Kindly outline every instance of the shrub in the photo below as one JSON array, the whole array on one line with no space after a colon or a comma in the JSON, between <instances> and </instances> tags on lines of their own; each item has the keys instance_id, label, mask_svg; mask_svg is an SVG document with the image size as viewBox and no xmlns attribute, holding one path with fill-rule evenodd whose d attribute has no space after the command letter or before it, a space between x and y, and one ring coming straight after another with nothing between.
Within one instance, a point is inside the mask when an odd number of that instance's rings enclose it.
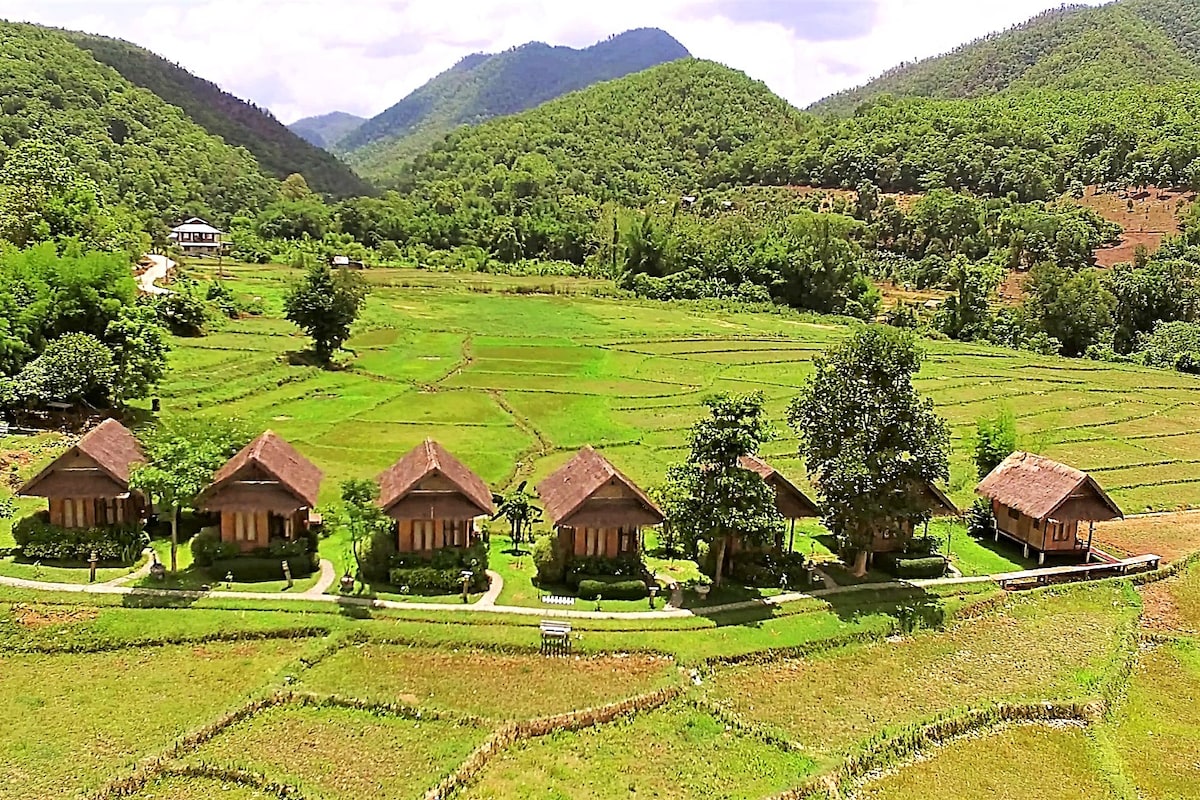
<instances>
[{"instance_id":1,"label":"shrub","mask_svg":"<svg viewBox=\"0 0 1200 800\"><path fill-rule=\"evenodd\" d=\"M285 559L259 556L241 556L216 561L207 569L216 581L224 580L227 574L232 574L235 582L256 582L282 580L284 577L282 565ZM319 569L319 560L314 552L286 558L293 578L307 577Z\"/></svg>"},{"instance_id":2,"label":"shrub","mask_svg":"<svg viewBox=\"0 0 1200 800\"><path fill-rule=\"evenodd\" d=\"M593 578L581 580L578 587L578 596L585 600L595 600L601 597L612 600L634 600L643 599L648 596L648 588L645 582L641 580L606 580Z\"/></svg>"},{"instance_id":3,"label":"shrub","mask_svg":"<svg viewBox=\"0 0 1200 800\"><path fill-rule=\"evenodd\" d=\"M138 525L85 529L68 529L50 524L45 512L24 518L13 527L13 538L21 555L26 559L74 562L86 562L95 551L102 562L134 563L147 543L147 536Z\"/></svg>"},{"instance_id":4,"label":"shrub","mask_svg":"<svg viewBox=\"0 0 1200 800\"><path fill-rule=\"evenodd\" d=\"M239 555L240 551L239 547L233 543L221 541L217 530L206 529L194 536L191 541L190 546L193 562L197 565L203 567L211 567L215 562L231 559Z\"/></svg>"},{"instance_id":5,"label":"shrub","mask_svg":"<svg viewBox=\"0 0 1200 800\"><path fill-rule=\"evenodd\" d=\"M405 587L413 593L453 593L461 591L463 568L441 569L428 566L393 568L388 573L389 581L394 587ZM470 586L471 591L479 592L486 591L488 584L488 578L484 570L473 570Z\"/></svg>"},{"instance_id":6,"label":"shrub","mask_svg":"<svg viewBox=\"0 0 1200 800\"><path fill-rule=\"evenodd\" d=\"M552 534L537 538L532 549L532 558L537 571L537 584L544 586L564 583L565 578L566 564L557 536Z\"/></svg>"},{"instance_id":7,"label":"shrub","mask_svg":"<svg viewBox=\"0 0 1200 800\"><path fill-rule=\"evenodd\" d=\"M575 559L567 568L565 578L567 584L576 588L582 580L613 577L618 578L641 579L648 571L637 553L618 558L610 558L601 556L583 557Z\"/></svg>"},{"instance_id":8,"label":"shrub","mask_svg":"<svg viewBox=\"0 0 1200 800\"><path fill-rule=\"evenodd\" d=\"M392 560L396 555L397 544L395 535L391 530L378 533L362 543L360 554L361 561L360 565L364 578L369 581L385 581L392 566Z\"/></svg>"},{"instance_id":9,"label":"shrub","mask_svg":"<svg viewBox=\"0 0 1200 800\"><path fill-rule=\"evenodd\" d=\"M978 539L993 538L996 530L992 507L989 501L983 498L977 498L967 513L966 518L969 535Z\"/></svg>"},{"instance_id":10,"label":"shrub","mask_svg":"<svg viewBox=\"0 0 1200 800\"><path fill-rule=\"evenodd\" d=\"M877 565L881 568L898 578L936 578L941 577L945 574L948 561L942 556L907 557L901 554L890 553L877 556Z\"/></svg>"},{"instance_id":11,"label":"shrub","mask_svg":"<svg viewBox=\"0 0 1200 800\"><path fill-rule=\"evenodd\" d=\"M392 552L388 559L388 569L429 568L448 571L452 570L459 574L464 570L483 572L488 568L488 552L486 546L480 543L467 548L459 548L449 547L436 550L431 553L402 553Z\"/></svg>"},{"instance_id":12,"label":"shrub","mask_svg":"<svg viewBox=\"0 0 1200 800\"><path fill-rule=\"evenodd\" d=\"M754 587L778 587L786 582L786 587L803 587L807 581L807 563L803 554L766 551L759 552L744 551L733 555L730 576L739 583Z\"/></svg>"}]
</instances>

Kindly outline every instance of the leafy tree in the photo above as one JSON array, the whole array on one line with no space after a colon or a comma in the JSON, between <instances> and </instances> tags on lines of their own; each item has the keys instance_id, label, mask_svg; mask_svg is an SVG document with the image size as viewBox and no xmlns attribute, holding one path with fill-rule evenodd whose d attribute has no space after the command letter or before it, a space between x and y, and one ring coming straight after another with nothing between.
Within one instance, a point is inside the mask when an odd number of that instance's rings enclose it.
<instances>
[{"instance_id":1,"label":"leafy tree","mask_svg":"<svg viewBox=\"0 0 1200 800\"><path fill-rule=\"evenodd\" d=\"M113 374L111 397L115 404L122 407L128 400L144 398L152 392L166 372L169 348L162 329L153 310L145 306L135 306L122 309L117 318L108 324L105 336L107 345L112 348Z\"/></svg>"},{"instance_id":2,"label":"leafy tree","mask_svg":"<svg viewBox=\"0 0 1200 800\"><path fill-rule=\"evenodd\" d=\"M1016 450L1016 427L1015 418L1011 410L1006 409L997 415L979 418L976 425L976 437L974 456L978 477L982 479L992 472L995 468Z\"/></svg>"},{"instance_id":3,"label":"leafy tree","mask_svg":"<svg viewBox=\"0 0 1200 800\"><path fill-rule=\"evenodd\" d=\"M368 292L366 284L357 273L347 270L333 270L325 264L316 264L309 268L304 279L285 298L286 317L305 331L313 340L315 354L321 363L328 364L334 354L350 336L350 329L365 302Z\"/></svg>"},{"instance_id":4,"label":"leafy tree","mask_svg":"<svg viewBox=\"0 0 1200 800\"><path fill-rule=\"evenodd\" d=\"M514 553L518 551L526 533L531 531L533 525L542 519L543 511L533 503L533 495L527 491L527 481L522 481L517 487L504 494L496 494L492 497L498 510L492 519L504 518L509 523L511 541Z\"/></svg>"},{"instance_id":5,"label":"leafy tree","mask_svg":"<svg viewBox=\"0 0 1200 800\"><path fill-rule=\"evenodd\" d=\"M66 335L52 341L40 356L25 366L15 379L18 394L28 401L77 403L88 402L96 406L106 405L112 393L115 378L112 352L97 338L86 332Z\"/></svg>"},{"instance_id":6,"label":"leafy tree","mask_svg":"<svg viewBox=\"0 0 1200 800\"><path fill-rule=\"evenodd\" d=\"M951 338L966 341L971 341L986 338L991 330L991 315L988 301L993 282L983 267L970 264L964 256L957 256L951 266L949 272L949 284L953 293L940 307L934 321L935 328Z\"/></svg>"},{"instance_id":7,"label":"leafy tree","mask_svg":"<svg viewBox=\"0 0 1200 800\"><path fill-rule=\"evenodd\" d=\"M714 584L720 586L725 571L727 551L732 541L737 540L750 545L768 545L782 532L783 520L776 507L774 490L756 473L743 467L740 462L741 457L755 454L771 434L765 418L764 399L761 394L734 396L721 394L705 399L710 416L694 424L690 436L691 451L687 462L673 466L668 470L667 483L674 488L667 496L670 526L689 538L694 553L699 541L708 542L711 551L715 547Z\"/></svg>"},{"instance_id":8,"label":"leafy tree","mask_svg":"<svg viewBox=\"0 0 1200 800\"><path fill-rule=\"evenodd\" d=\"M1087 269L1074 273L1051 262L1045 262L1034 267L1026 281L1026 299L1024 304L1026 315L1033 328L1059 341L1063 355L1078 357L1101 341L1103 336L1111 329L1114 300L1095 270Z\"/></svg>"},{"instance_id":9,"label":"leafy tree","mask_svg":"<svg viewBox=\"0 0 1200 800\"><path fill-rule=\"evenodd\" d=\"M1115 300L1113 319L1115 327L1113 349L1119 353L1130 353L1137 345L1139 336L1152 332L1158 323L1177 321L1195 322L1200 308L1200 264L1180 258L1152 259L1142 268L1131 265L1119 265L1108 274L1106 287Z\"/></svg>"},{"instance_id":10,"label":"leafy tree","mask_svg":"<svg viewBox=\"0 0 1200 800\"><path fill-rule=\"evenodd\" d=\"M351 538L351 548L360 576L364 574L364 559L363 548L370 545L377 536L390 536L394 526L393 522L378 505L379 487L375 481L364 479L349 479L341 482L340 489L342 503L341 510Z\"/></svg>"},{"instance_id":11,"label":"leafy tree","mask_svg":"<svg viewBox=\"0 0 1200 800\"><path fill-rule=\"evenodd\" d=\"M927 483L948 480L949 433L943 420L934 413L932 401L919 395L911 382L924 357L909 333L882 326L864 327L814 360L815 372L789 410L789 421L801 439L800 452L821 498L827 527L857 550L854 571L859 577L866 573L868 555L878 534L889 531L898 537L911 533L912 528L929 518L930 511L922 496Z\"/></svg>"},{"instance_id":12,"label":"leafy tree","mask_svg":"<svg viewBox=\"0 0 1200 800\"><path fill-rule=\"evenodd\" d=\"M1193 374L1200 373L1200 324L1180 321L1159 324L1152 333L1142 336L1139 344L1141 359L1150 366L1171 369Z\"/></svg>"},{"instance_id":13,"label":"leafy tree","mask_svg":"<svg viewBox=\"0 0 1200 800\"><path fill-rule=\"evenodd\" d=\"M147 461L133 470L129 485L153 499L158 506L170 509L171 543L171 572L177 570L178 524L181 509L193 502L196 497L212 480L215 471L246 445L250 438L237 422L188 417L162 420L142 439Z\"/></svg>"},{"instance_id":14,"label":"leafy tree","mask_svg":"<svg viewBox=\"0 0 1200 800\"><path fill-rule=\"evenodd\" d=\"M283 180L280 186L280 195L284 200L293 201L300 200L311 197L313 193L303 175L299 173L292 173Z\"/></svg>"}]
</instances>

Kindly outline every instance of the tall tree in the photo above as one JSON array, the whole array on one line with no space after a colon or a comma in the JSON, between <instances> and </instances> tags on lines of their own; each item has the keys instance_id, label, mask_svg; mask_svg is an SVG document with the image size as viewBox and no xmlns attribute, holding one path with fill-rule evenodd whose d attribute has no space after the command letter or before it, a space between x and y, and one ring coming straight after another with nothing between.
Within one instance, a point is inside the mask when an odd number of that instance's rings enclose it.
<instances>
[{"instance_id":1,"label":"tall tree","mask_svg":"<svg viewBox=\"0 0 1200 800\"><path fill-rule=\"evenodd\" d=\"M321 363L328 364L334 354L350 336L350 329L359 314L368 294L366 283L357 273L347 270L333 270L326 264L317 264L309 268L303 280L290 292L285 301L286 317L305 331L313 340L315 354Z\"/></svg>"},{"instance_id":2,"label":"tall tree","mask_svg":"<svg viewBox=\"0 0 1200 800\"><path fill-rule=\"evenodd\" d=\"M978 476L981 480L989 474L1016 449L1016 427L1015 418L1011 410L1006 409L993 416L980 418L977 422L974 456Z\"/></svg>"},{"instance_id":3,"label":"tall tree","mask_svg":"<svg viewBox=\"0 0 1200 800\"><path fill-rule=\"evenodd\" d=\"M112 400L118 406L123 406L128 400L147 397L166 373L168 348L163 328L159 325L153 308L141 306L123 308L117 318L108 324L105 335L106 342L113 349L113 363Z\"/></svg>"},{"instance_id":4,"label":"tall tree","mask_svg":"<svg viewBox=\"0 0 1200 800\"><path fill-rule=\"evenodd\" d=\"M133 470L129 485L153 499L155 503L170 509L171 540L171 572L177 570L178 524L181 509L193 502L195 498L211 481L216 470L243 447L250 438L236 422L194 418L173 418L159 423L143 441L147 462Z\"/></svg>"},{"instance_id":5,"label":"tall tree","mask_svg":"<svg viewBox=\"0 0 1200 800\"><path fill-rule=\"evenodd\" d=\"M527 490L527 481L522 481L516 488L503 495L495 494L493 498L497 511L493 519L503 518L509 522L513 552L517 551L525 533L542 518L543 511L533 503L533 497Z\"/></svg>"},{"instance_id":6,"label":"tall tree","mask_svg":"<svg viewBox=\"0 0 1200 800\"><path fill-rule=\"evenodd\" d=\"M346 526L350 532L352 553L358 568L360 579L364 574L363 546L372 546L377 536L389 536L394 524L378 505L379 487L375 481L364 479L348 479L340 484L342 504L341 511Z\"/></svg>"},{"instance_id":7,"label":"tall tree","mask_svg":"<svg viewBox=\"0 0 1200 800\"><path fill-rule=\"evenodd\" d=\"M932 400L920 396L911 382L924 357L909 334L892 328L871 326L861 329L814 360L815 372L789 410L788 420L801 438L800 453L820 494L826 526L837 535L845 537L856 551L854 573L860 577L866 574L867 559L878 534L889 532L901 537L929 518L930 510L924 498L926 483L948 480L949 433L945 422L934 413Z\"/></svg>"},{"instance_id":8,"label":"tall tree","mask_svg":"<svg viewBox=\"0 0 1200 800\"><path fill-rule=\"evenodd\" d=\"M762 394L739 396L720 394L704 400L710 415L694 424L690 436L691 453L685 463L671 466L666 482L673 487L667 509L672 527L695 542L703 541L715 549L714 584L720 586L725 571L727 550L734 539L752 545L770 544L783 527L783 519L776 507L774 490L757 474L743 467L739 460L744 456L753 455L770 436Z\"/></svg>"}]
</instances>

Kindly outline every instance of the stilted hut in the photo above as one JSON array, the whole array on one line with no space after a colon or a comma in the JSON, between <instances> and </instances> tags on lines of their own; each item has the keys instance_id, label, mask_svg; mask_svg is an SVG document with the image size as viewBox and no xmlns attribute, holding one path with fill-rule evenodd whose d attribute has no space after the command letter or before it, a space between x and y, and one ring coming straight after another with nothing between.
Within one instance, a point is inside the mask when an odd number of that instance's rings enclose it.
<instances>
[{"instance_id":1,"label":"stilted hut","mask_svg":"<svg viewBox=\"0 0 1200 800\"><path fill-rule=\"evenodd\" d=\"M643 527L660 525L665 518L662 512L641 489L589 446L584 448L569 462L538 485L537 491L556 529L561 550L569 557L601 557L616 558L636 555L642 548L641 535Z\"/></svg>"},{"instance_id":2,"label":"stilted hut","mask_svg":"<svg viewBox=\"0 0 1200 800\"><path fill-rule=\"evenodd\" d=\"M44 497L48 499L49 521L52 525L77 529L136 524L144 519L147 506L144 496L128 488L132 467L145 462L143 451L133 434L117 420L107 419L87 434L75 445L21 487L17 494L26 497Z\"/></svg>"},{"instance_id":3,"label":"stilted hut","mask_svg":"<svg viewBox=\"0 0 1200 800\"><path fill-rule=\"evenodd\" d=\"M1079 470L1040 456L1018 451L1007 458L978 485L976 492L991 501L997 540L1002 535L1022 545L1027 558L1031 549L1037 551L1039 564L1044 563L1047 553L1079 553L1090 561L1094 523L1123 518L1123 512L1091 476ZM1080 533L1080 522L1089 523L1086 539Z\"/></svg>"},{"instance_id":4,"label":"stilted hut","mask_svg":"<svg viewBox=\"0 0 1200 800\"><path fill-rule=\"evenodd\" d=\"M494 513L492 495L485 482L432 439L427 439L379 476L380 505L386 514L396 521L397 548L400 553L431 553L442 548L468 548L477 541L476 518Z\"/></svg>"},{"instance_id":5,"label":"stilted hut","mask_svg":"<svg viewBox=\"0 0 1200 800\"><path fill-rule=\"evenodd\" d=\"M776 506L780 513L790 524L788 550L792 550L796 519L821 517L819 507L803 491L772 466L756 455L743 456L740 462L742 467L758 474L776 491ZM735 542L732 549L736 552L739 545ZM782 542L777 542L778 546L782 547Z\"/></svg>"},{"instance_id":6,"label":"stilted hut","mask_svg":"<svg viewBox=\"0 0 1200 800\"><path fill-rule=\"evenodd\" d=\"M220 535L222 541L236 543L243 552L265 547L274 539L294 540L307 533L311 509L315 506L322 477L322 472L273 431L268 431L244 448L217 471L212 482L196 500L197 509L220 514Z\"/></svg>"},{"instance_id":7,"label":"stilted hut","mask_svg":"<svg viewBox=\"0 0 1200 800\"><path fill-rule=\"evenodd\" d=\"M894 529L881 531L876 534L871 553L887 553L901 551L915 532L913 523L909 520L900 520ZM936 484L927 481L920 489L922 501L930 511L933 517L961 516L962 512Z\"/></svg>"}]
</instances>

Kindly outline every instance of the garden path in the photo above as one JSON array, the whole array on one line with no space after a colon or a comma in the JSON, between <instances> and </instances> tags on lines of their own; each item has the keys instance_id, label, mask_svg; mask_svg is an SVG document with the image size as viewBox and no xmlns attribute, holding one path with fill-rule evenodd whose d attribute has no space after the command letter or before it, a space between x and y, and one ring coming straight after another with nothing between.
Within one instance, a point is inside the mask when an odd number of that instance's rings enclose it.
<instances>
[{"instance_id":1,"label":"garden path","mask_svg":"<svg viewBox=\"0 0 1200 800\"><path fill-rule=\"evenodd\" d=\"M327 590L331 587L337 578L332 562L326 559L321 559L320 564L320 577L315 585L300 595L307 598L324 595Z\"/></svg>"},{"instance_id":2,"label":"garden path","mask_svg":"<svg viewBox=\"0 0 1200 800\"><path fill-rule=\"evenodd\" d=\"M147 255L146 258L151 262L151 266L146 269L137 279L139 288L144 294L157 295L171 294L170 290L157 285L157 281L166 277L169 271L175 267L176 263L165 256L159 255Z\"/></svg>"},{"instance_id":3,"label":"garden path","mask_svg":"<svg viewBox=\"0 0 1200 800\"><path fill-rule=\"evenodd\" d=\"M489 578L489 590L472 606L486 608L495 607L496 601L502 592L504 587L504 582L502 576L498 573L492 570L487 570L486 573Z\"/></svg>"},{"instance_id":4,"label":"garden path","mask_svg":"<svg viewBox=\"0 0 1200 800\"><path fill-rule=\"evenodd\" d=\"M155 561L155 551L148 547L143 551L142 556L145 560L144 564L136 570L128 574L106 582L107 585L118 586L134 582L148 576L151 568Z\"/></svg>"}]
</instances>

